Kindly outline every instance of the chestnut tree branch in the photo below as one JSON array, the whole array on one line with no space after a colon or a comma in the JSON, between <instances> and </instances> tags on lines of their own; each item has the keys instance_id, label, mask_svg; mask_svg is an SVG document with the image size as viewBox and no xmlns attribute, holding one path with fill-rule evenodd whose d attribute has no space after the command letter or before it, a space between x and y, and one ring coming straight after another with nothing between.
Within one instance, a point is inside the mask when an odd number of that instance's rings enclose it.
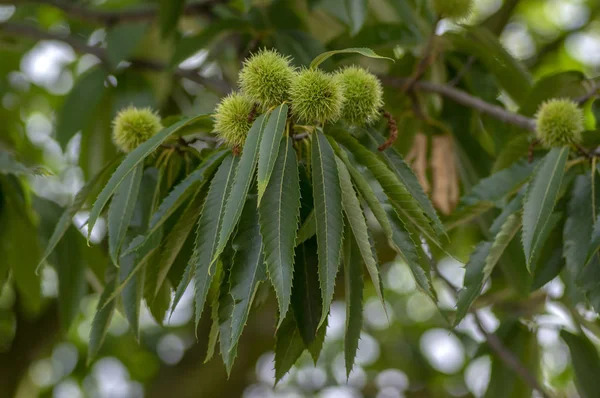
<instances>
[{"instance_id":1,"label":"chestnut tree branch","mask_svg":"<svg viewBox=\"0 0 600 398\"><path fill-rule=\"evenodd\" d=\"M27 4L51 6L62 11L71 18L93 23L109 26L122 23L137 22L150 20L154 19L158 16L159 10L157 6L149 6L125 9L123 10L109 10L95 9L79 5L73 1L63 0L23 0L15 2L14 0L0 0L0 4L13 4L17 3L20 5ZM212 8L222 0L205 0L207 1L189 3L185 5L182 14L190 16L192 15L201 16L212 16Z\"/></svg>"},{"instance_id":2,"label":"chestnut tree branch","mask_svg":"<svg viewBox=\"0 0 600 398\"><path fill-rule=\"evenodd\" d=\"M509 111L499 106L487 102L471 95L463 91L450 86L424 81L416 81L414 84L414 89L439 94L465 106L472 108L499 120L522 128L529 131L535 131L535 123L534 119ZM385 85L401 89L403 88L407 79L387 76L380 76L380 78Z\"/></svg>"},{"instance_id":3,"label":"chestnut tree branch","mask_svg":"<svg viewBox=\"0 0 600 398\"><path fill-rule=\"evenodd\" d=\"M63 42L69 45L77 52L81 54L91 54L97 57L104 65L108 65L106 51L106 49L98 46L91 46L73 36L44 31L34 26L26 24L6 22L0 24L0 33L4 33L8 35L27 38L35 40L54 40ZM174 68L172 73L181 78L185 78L200 84L217 93L223 95L231 91L231 87L222 79L208 78L200 75L197 71L179 68ZM159 61L145 59L135 58L128 61L133 68L160 72L168 70L168 65Z\"/></svg>"}]
</instances>

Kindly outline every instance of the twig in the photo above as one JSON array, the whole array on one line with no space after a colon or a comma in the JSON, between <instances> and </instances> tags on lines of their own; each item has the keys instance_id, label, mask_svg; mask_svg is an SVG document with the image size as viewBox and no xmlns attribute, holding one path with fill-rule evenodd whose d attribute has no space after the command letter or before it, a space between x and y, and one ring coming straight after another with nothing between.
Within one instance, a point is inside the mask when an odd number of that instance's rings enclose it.
<instances>
[{"instance_id":1,"label":"twig","mask_svg":"<svg viewBox=\"0 0 600 398\"><path fill-rule=\"evenodd\" d=\"M501 340L494 333L488 333L483 326L479 315L477 311L472 311L475 322L479 330L484 336L491 349L495 352L498 357L524 381L532 388L537 391L542 397L547 398L551 397L534 376L509 349L505 347Z\"/></svg>"},{"instance_id":2,"label":"twig","mask_svg":"<svg viewBox=\"0 0 600 398\"><path fill-rule=\"evenodd\" d=\"M535 377L509 349L505 347L501 340L495 334L487 332L482 323L478 311L472 307L469 311L473 314L475 322L479 330L483 335L490 347L505 364L508 368L512 369L518 376L532 388L538 391L541 396L545 398L552 398L541 385ZM428 258L432 267L436 272L437 276L454 292L455 296L458 294L458 289L438 270L437 263L434 258Z\"/></svg>"},{"instance_id":3,"label":"twig","mask_svg":"<svg viewBox=\"0 0 600 398\"><path fill-rule=\"evenodd\" d=\"M540 140L538 139L534 139L530 144L528 148L528 163L532 163L533 162L534 154L535 147L540 144Z\"/></svg>"},{"instance_id":4,"label":"twig","mask_svg":"<svg viewBox=\"0 0 600 398\"><path fill-rule=\"evenodd\" d=\"M414 88L420 90L439 94L465 106L472 108L489 115L501 121L515 125L529 131L535 131L535 123L534 119L508 111L499 106L488 103L461 90L445 85L423 81L418 81L414 83ZM402 89L407 79L408 78L401 78L385 76L379 76L383 83L391 87Z\"/></svg>"},{"instance_id":5,"label":"twig","mask_svg":"<svg viewBox=\"0 0 600 398\"><path fill-rule=\"evenodd\" d=\"M584 95L577 98L575 98L575 103L576 102L580 105L582 105L590 99L598 94L598 92L600 89L600 82L592 83L592 87L589 92Z\"/></svg>"},{"instance_id":6,"label":"twig","mask_svg":"<svg viewBox=\"0 0 600 398\"><path fill-rule=\"evenodd\" d=\"M0 31L12 36L25 37L37 40L54 40L63 42L71 46L76 52L86 54L91 54L99 58L103 64L108 65L106 50L100 47L87 45L86 43L72 36L54 33L41 30L36 27L29 25L17 23L2 23L0 26ZM232 90L227 83L220 79L215 79L203 77L195 71L179 68L174 68L173 73L181 78L185 78L200 84L220 94L225 94ZM159 61L135 58L137 59L128 60L133 68L150 70L159 72L169 70L168 65Z\"/></svg>"},{"instance_id":7,"label":"twig","mask_svg":"<svg viewBox=\"0 0 600 398\"><path fill-rule=\"evenodd\" d=\"M463 66L458 72L454 78L448 82L449 87L450 86L456 86L460 81L470 70L474 63L476 59L476 57L474 56L470 56L467 60L467 61Z\"/></svg>"},{"instance_id":8,"label":"twig","mask_svg":"<svg viewBox=\"0 0 600 398\"><path fill-rule=\"evenodd\" d=\"M402 91L406 92L411 91L415 84L422 76L426 71L428 67L432 64L435 58L435 54L434 52L436 35L437 27L439 23L439 18L432 24L432 31L429 37L424 50L423 55L417 66L410 77L406 81L403 87L402 86Z\"/></svg>"},{"instance_id":9,"label":"twig","mask_svg":"<svg viewBox=\"0 0 600 398\"><path fill-rule=\"evenodd\" d=\"M124 23L145 21L155 19L158 15L159 10L158 7L152 6L131 9L117 10L110 10L93 9L79 5L71 1L61 0L20 0L19 5L30 3L31 4L51 6L61 10L72 18L88 22L110 26L117 24ZM220 0L209 0L201 2L189 3L184 6L183 15L213 16L212 9L216 4L221 2ZM14 4L15 0L0 0L0 4Z\"/></svg>"},{"instance_id":10,"label":"twig","mask_svg":"<svg viewBox=\"0 0 600 398\"><path fill-rule=\"evenodd\" d=\"M383 144L378 147L378 151L383 151L393 145L396 140L398 136L398 130L396 121L390 113L384 110L382 115L388 120L389 137Z\"/></svg>"}]
</instances>

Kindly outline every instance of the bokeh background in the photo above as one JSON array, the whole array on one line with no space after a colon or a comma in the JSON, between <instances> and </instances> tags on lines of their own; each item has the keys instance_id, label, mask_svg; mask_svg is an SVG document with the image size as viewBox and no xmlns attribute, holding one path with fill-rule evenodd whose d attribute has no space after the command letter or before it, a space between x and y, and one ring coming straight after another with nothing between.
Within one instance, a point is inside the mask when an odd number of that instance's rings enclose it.
<instances>
[{"instance_id":1,"label":"bokeh background","mask_svg":"<svg viewBox=\"0 0 600 398\"><path fill-rule=\"evenodd\" d=\"M274 47L302 66L323 50L366 45L399 61L416 58L425 41L404 13L403 2L420 11L424 0L374 0L366 2L366 19L358 29L337 0L214 1L188 9L171 34L164 34L158 19L140 18L125 23L109 17L125 11L156 10L158 3L134 0L21 0L0 2L0 148L29 165L39 165L41 174L22 178L35 197L35 212L46 215L49 232L61 211L83 184L117 153L110 139L111 121L118 110L130 104L154 107L164 116L210 112L221 97L233 87L242 59L261 46ZM364 325L355 370L346 378L342 349L345 314L343 292L337 295L330 314L324 351L315 367L307 353L288 375L274 388L273 347L276 308L266 289L262 306L254 311L240 343L239 355L229 381L218 357L204 364L209 324L202 322L195 338L193 323L193 292L190 286L171 317L160 326L145 307L141 317L141 341L136 342L123 315L115 314L99 357L86 365L87 343L100 289L93 275L88 275L89 291L80 301L75 323L68 331L61 331L54 300L58 293L57 274L53 267L44 267L36 281L41 287L41 300L23 315L15 309L19 294L7 283L0 294L0 396L72 398L195 397L320 397L324 398L483 397L488 389L492 363L483 335L471 314L455 329L451 329L432 303L417 289L407 266L384 253L382 266L386 296L387 316L371 287L367 287L364 310ZM600 68L600 0L478 0L468 24L479 24L503 10L509 15L498 36L507 50L531 69L535 78L565 70L578 70L593 78ZM572 315L564 304L565 285L557 277L529 300L544 307L543 315L535 315L535 328L521 323L506 333L506 342L517 350L541 349L540 378L561 396L577 397L568 349L559 336L559 328L573 328ZM434 280L443 309L454 309L454 288L461 289L465 260L479 237L474 227L459 227L452 240L454 259L445 258L438 265L440 276ZM107 257L94 245L78 258L92 268ZM496 315L483 304L481 324L491 333L500 325ZM107 230L101 219L92 233L92 243L101 242ZM87 212L80 212L74 220L84 234ZM442 21L438 33L462 28L448 21ZM582 310L579 315L594 324L596 315ZM367 64L380 73L380 63ZM28 248L28 239L23 239L21 248Z\"/></svg>"}]
</instances>

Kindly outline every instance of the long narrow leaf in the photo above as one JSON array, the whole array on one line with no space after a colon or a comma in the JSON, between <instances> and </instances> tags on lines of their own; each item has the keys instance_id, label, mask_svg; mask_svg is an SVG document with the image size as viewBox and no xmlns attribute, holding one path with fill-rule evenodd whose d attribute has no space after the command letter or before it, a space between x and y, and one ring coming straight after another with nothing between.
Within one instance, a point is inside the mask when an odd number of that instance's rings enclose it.
<instances>
[{"instance_id":1,"label":"long narrow leaf","mask_svg":"<svg viewBox=\"0 0 600 398\"><path fill-rule=\"evenodd\" d=\"M465 288L459 293L455 323L458 324L465 316L471 305L480 293L485 283L491 275L494 268L507 247L521 227L521 218L516 214L512 214L506 221L492 243L488 242L483 242L478 245L471 257L466 267L466 272L464 280L464 284Z\"/></svg>"},{"instance_id":2,"label":"long narrow leaf","mask_svg":"<svg viewBox=\"0 0 600 398\"><path fill-rule=\"evenodd\" d=\"M116 284L116 269L105 286L98 303L96 312L93 319L90 331L90 337L88 349L88 355L87 359L88 365L94 358L102 345L109 327L116 304L114 300L109 302L108 300L114 291Z\"/></svg>"},{"instance_id":3,"label":"long narrow leaf","mask_svg":"<svg viewBox=\"0 0 600 398\"><path fill-rule=\"evenodd\" d=\"M309 239L308 241L296 247L295 254L294 277L294 285L292 291L292 299L291 303L294 315L302 338L306 346L310 346L314 341L317 336L322 309L322 303L318 272L318 259L316 239Z\"/></svg>"},{"instance_id":4,"label":"long narrow leaf","mask_svg":"<svg viewBox=\"0 0 600 398\"><path fill-rule=\"evenodd\" d=\"M380 274L369 237L366 221L352 183L350 175L345 165L337 156L336 159L342 193L342 205L360 253L369 273L376 293L384 305L383 293L380 287L381 283Z\"/></svg>"},{"instance_id":5,"label":"long narrow leaf","mask_svg":"<svg viewBox=\"0 0 600 398\"><path fill-rule=\"evenodd\" d=\"M239 339L246 324L254 297L259 285L266 277L266 272L262 247L262 239L260 233L258 216L256 212L257 199L247 200L240 220L240 224L233 243L235 254L230 276L230 293L233 299L233 307L231 319L231 342L230 351L236 350Z\"/></svg>"},{"instance_id":6,"label":"long narrow leaf","mask_svg":"<svg viewBox=\"0 0 600 398\"><path fill-rule=\"evenodd\" d=\"M316 232L318 244L319 275L321 287L323 309L319 325L325 321L333 296L336 277L340 262L343 230L342 209L341 203L342 199L339 177L334 153L330 145L322 132L318 130L313 137L311 156L311 161L313 185L313 193L316 222Z\"/></svg>"},{"instance_id":7,"label":"long narrow leaf","mask_svg":"<svg viewBox=\"0 0 600 398\"><path fill-rule=\"evenodd\" d=\"M261 137L267 121L267 115L263 114L256 119L251 128L246 139L241 157L236 167L235 176L231 190L231 194L226 196L227 200L224 212L222 224L219 234L218 245L212 257L211 264L215 262L226 246L239 220L249 190L254 178L258 160L258 154Z\"/></svg>"},{"instance_id":8,"label":"long narrow leaf","mask_svg":"<svg viewBox=\"0 0 600 398\"><path fill-rule=\"evenodd\" d=\"M569 152L567 147L552 149L541 162L536 169L534 176L527 190L524 202L522 242L528 269L530 270L534 257L541 248L544 242L541 238L543 236L542 232L554 208L562 181Z\"/></svg>"},{"instance_id":9,"label":"long narrow leaf","mask_svg":"<svg viewBox=\"0 0 600 398\"><path fill-rule=\"evenodd\" d=\"M260 142L258 166L258 203L260 204L264 193L273 172L280 147L280 143L283 137L285 130L288 111L288 106L284 104L277 108L272 112L261 138Z\"/></svg>"},{"instance_id":10,"label":"long narrow leaf","mask_svg":"<svg viewBox=\"0 0 600 398\"><path fill-rule=\"evenodd\" d=\"M321 54L314 58L310 65L310 68L315 68L332 56L337 54L352 53L359 54L371 58L392 60L390 61L394 62L394 60L390 58L381 56L375 53L372 49L368 48L348 48L344 49L325 52Z\"/></svg>"},{"instance_id":11,"label":"long narrow leaf","mask_svg":"<svg viewBox=\"0 0 600 398\"><path fill-rule=\"evenodd\" d=\"M363 296L363 288L364 288L362 264L360 251L354 236L349 230L344 241L344 267L345 281L346 303L346 319L344 343L344 349L346 372L348 378L350 376L358 349L358 345L362 328Z\"/></svg>"},{"instance_id":12,"label":"long narrow leaf","mask_svg":"<svg viewBox=\"0 0 600 398\"><path fill-rule=\"evenodd\" d=\"M225 199L230 192L234 174L237 163L237 159L230 156L223 161L211 183L211 184L198 225L196 236L196 241L192 260L194 268L195 292L195 322L197 326L201 316L213 275L209 271L211 259L216 250L219 233L223 218L223 213L225 206Z\"/></svg>"},{"instance_id":13,"label":"long narrow leaf","mask_svg":"<svg viewBox=\"0 0 600 398\"><path fill-rule=\"evenodd\" d=\"M363 146L354 138L347 133L338 131L332 129L331 134L336 140L350 151L360 163L369 169L388 197L392 205L398 212L400 217L413 225L425 237L435 244L439 246L439 242L429 220L425 215L422 209L404 185L380 158L368 149Z\"/></svg>"},{"instance_id":14,"label":"long narrow leaf","mask_svg":"<svg viewBox=\"0 0 600 398\"><path fill-rule=\"evenodd\" d=\"M438 235L444 235L445 231L441 221L438 216L431 202L424 191L413 171L394 148L391 147L380 153L386 159L388 164L392 170L401 181L409 192L418 203L428 217L432 221ZM367 134L376 146L382 145L386 140L378 132L371 128L365 130Z\"/></svg>"},{"instance_id":15,"label":"long narrow leaf","mask_svg":"<svg viewBox=\"0 0 600 398\"><path fill-rule=\"evenodd\" d=\"M201 119L207 117L205 114L180 121L164 129L140 145L130 153L126 157L113 174L104 188L100 193L92 208L88 221L88 242L92 230L97 220L105 206L118 187L130 172L149 155L153 152L170 136L186 126L196 122Z\"/></svg>"},{"instance_id":16,"label":"long narrow leaf","mask_svg":"<svg viewBox=\"0 0 600 398\"><path fill-rule=\"evenodd\" d=\"M123 182L117 189L109 207L108 216L108 233L109 253L113 263L117 266L119 265L118 260L120 250L123 243L135 208L143 173L143 164L141 163L136 166L132 172L127 175Z\"/></svg>"},{"instance_id":17,"label":"long narrow leaf","mask_svg":"<svg viewBox=\"0 0 600 398\"><path fill-rule=\"evenodd\" d=\"M260 224L260 230L263 238L266 264L269 277L274 287L278 301L280 314L279 325L285 317L289 306L292 289L292 284L294 260L294 249L300 209L300 190L297 159L290 137L280 141L279 155L274 166L273 174L265 191L262 201L259 206Z\"/></svg>"}]
</instances>

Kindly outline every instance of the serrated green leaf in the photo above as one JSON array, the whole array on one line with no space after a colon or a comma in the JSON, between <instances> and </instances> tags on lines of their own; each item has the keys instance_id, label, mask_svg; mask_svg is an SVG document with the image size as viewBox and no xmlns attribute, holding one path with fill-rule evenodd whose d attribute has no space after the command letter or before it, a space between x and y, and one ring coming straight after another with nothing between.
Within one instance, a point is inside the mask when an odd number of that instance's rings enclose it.
<instances>
[{"instance_id":1,"label":"serrated green leaf","mask_svg":"<svg viewBox=\"0 0 600 398\"><path fill-rule=\"evenodd\" d=\"M572 278L576 279L584 267L586 263L587 258L591 258L589 254L590 244L590 238L594 229L594 212L592 204L592 184L590 175L581 175L576 178L571 191L567 211L566 219L563 231L563 241L564 255L566 262L566 268Z\"/></svg>"},{"instance_id":2,"label":"serrated green leaf","mask_svg":"<svg viewBox=\"0 0 600 398\"><path fill-rule=\"evenodd\" d=\"M342 207L342 197L339 176L334 153L330 145L322 132L318 130L313 136L311 160L313 187L313 193L316 223L316 233L318 246L319 276L321 287L323 309L321 316L320 325L325 321L333 296L336 276L338 271L340 261L343 232Z\"/></svg>"},{"instance_id":3,"label":"serrated green leaf","mask_svg":"<svg viewBox=\"0 0 600 398\"><path fill-rule=\"evenodd\" d=\"M109 253L114 265L119 266L118 258L131 220L138 196L140 186L142 179L144 165L140 162L125 178L122 183L117 189L110 204L108 212L108 233Z\"/></svg>"},{"instance_id":4,"label":"serrated green leaf","mask_svg":"<svg viewBox=\"0 0 600 398\"><path fill-rule=\"evenodd\" d=\"M229 156L222 162L213 179L204 205L197 229L195 246L191 261L194 267L195 283L195 322L197 326L201 316L206 298L213 276L209 269L214 254L216 250L220 228L222 223L225 204L225 199L230 193L233 182L233 178L238 161L237 157Z\"/></svg>"},{"instance_id":5,"label":"serrated green leaf","mask_svg":"<svg viewBox=\"0 0 600 398\"><path fill-rule=\"evenodd\" d=\"M495 206L493 202L485 201L483 202L477 202L476 204L464 207L460 207L457 209L445 220L444 225L446 231L450 231L457 227L468 223L472 221L484 213L494 208Z\"/></svg>"},{"instance_id":6,"label":"serrated green leaf","mask_svg":"<svg viewBox=\"0 0 600 398\"><path fill-rule=\"evenodd\" d=\"M544 243L539 250L535 252L531 259L530 271L533 275L537 269L537 265L541 256L543 252L543 248L555 227L556 227L562 218L562 212L555 212L550 215L539 235L539 241Z\"/></svg>"},{"instance_id":7,"label":"serrated green leaf","mask_svg":"<svg viewBox=\"0 0 600 398\"><path fill-rule=\"evenodd\" d=\"M347 153L329 136L332 146L337 156L343 161L351 176L355 187L368 206L382 228L385 235L391 248L397 252L402 259L409 267L419 289L437 303L437 298L436 294L432 287L430 275L419 265L420 261L416 246L396 212L396 211L390 208L387 211L380 202L369 182L354 166L350 160Z\"/></svg>"},{"instance_id":8,"label":"serrated green leaf","mask_svg":"<svg viewBox=\"0 0 600 398\"><path fill-rule=\"evenodd\" d=\"M105 205L128 174L149 155L155 151L168 137L190 124L197 122L199 120L207 117L206 115L202 115L182 120L164 129L145 142L140 145L126 156L122 163L117 168L102 191L100 193L92 208L88 221L88 242L92 230Z\"/></svg>"},{"instance_id":9,"label":"serrated green leaf","mask_svg":"<svg viewBox=\"0 0 600 398\"><path fill-rule=\"evenodd\" d=\"M352 183L350 175L343 161L336 157L337 166L340 179L340 183L342 194L342 204L344 212L349 223L350 228L363 260L366 266L374 286L376 293L384 305L383 293L380 287L381 283L379 270L369 237L366 221Z\"/></svg>"},{"instance_id":10,"label":"serrated green leaf","mask_svg":"<svg viewBox=\"0 0 600 398\"><path fill-rule=\"evenodd\" d=\"M466 266L466 271L464 279L464 289L459 292L457 307L457 311L454 323L456 325L463 319L472 304L479 295L484 285L491 275L497 263L509 244L520 229L521 225L521 218L516 214L509 216L498 233L495 237L493 242L481 242L476 248Z\"/></svg>"},{"instance_id":11,"label":"serrated green leaf","mask_svg":"<svg viewBox=\"0 0 600 398\"><path fill-rule=\"evenodd\" d=\"M536 169L527 190L524 201L522 242L528 269L530 270L533 258L536 253L542 246L544 242L541 233L546 225L553 210L559 191L564 173L569 151L567 147L553 149L545 156Z\"/></svg>"},{"instance_id":12,"label":"serrated green leaf","mask_svg":"<svg viewBox=\"0 0 600 398\"><path fill-rule=\"evenodd\" d=\"M318 259L316 238L312 238L302 244L297 246L295 252L294 283L291 302L294 314L302 339L306 346L310 346L314 341L317 335L319 327L319 322L321 318L322 304L321 293L319 285L318 268Z\"/></svg>"},{"instance_id":13,"label":"serrated green leaf","mask_svg":"<svg viewBox=\"0 0 600 398\"><path fill-rule=\"evenodd\" d=\"M77 132L84 129L90 122L99 103L103 96L106 89L104 83L108 73L102 66L97 66L90 69L80 76L75 83L66 98L57 116L56 135L56 139L62 148L65 148L67 144Z\"/></svg>"},{"instance_id":14,"label":"serrated green leaf","mask_svg":"<svg viewBox=\"0 0 600 398\"><path fill-rule=\"evenodd\" d=\"M299 229L297 233L296 241L296 245L300 245L309 239L316 234L316 220L314 210L313 208L304 222Z\"/></svg>"},{"instance_id":15,"label":"serrated green leaf","mask_svg":"<svg viewBox=\"0 0 600 398\"><path fill-rule=\"evenodd\" d=\"M589 240L587 254L585 262L585 265L587 265L591 259L593 255L597 253L600 248L600 217L599 215L594 223L591 234L591 239Z\"/></svg>"},{"instance_id":16,"label":"serrated green leaf","mask_svg":"<svg viewBox=\"0 0 600 398\"><path fill-rule=\"evenodd\" d=\"M483 281L487 280L491 275L494 268L507 247L519 230L521 226L521 219L519 215L513 214L507 218L505 222L496 236L490 249L490 253L486 259L483 271Z\"/></svg>"},{"instance_id":17,"label":"serrated green leaf","mask_svg":"<svg viewBox=\"0 0 600 398\"><path fill-rule=\"evenodd\" d=\"M149 257L159 245L162 236L157 233L136 251L131 251L127 254L122 255L119 260L119 283L115 289L114 295L121 293L124 312L135 337L139 340L139 318L146 281L146 263ZM135 240L135 237L144 233L146 229L155 204L155 197L160 190L160 171L154 168L144 170L137 203L134 212L136 216L131 220L126 243Z\"/></svg>"},{"instance_id":18,"label":"serrated green leaf","mask_svg":"<svg viewBox=\"0 0 600 398\"><path fill-rule=\"evenodd\" d=\"M72 223L72 220L75 215L83 206L86 200L94 188L105 179L116 164L119 158L115 158L106 165L79 190L73 201L65 210L62 214L57 224L37 267L38 271L44 262L53 251L58 243L61 239Z\"/></svg>"},{"instance_id":19,"label":"serrated green leaf","mask_svg":"<svg viewBox=\"0 0 600 398\"><path fill-rule=\"evenodd\" d=\"M99 300L91 326L87 361L88 364L94 359L102 345L109 327L116 304L114 300L109 301L109 298L113 293L116 286L116 270L113 270L111 276L105 286Z\"/></svg>"},{"instance_id":20,"label":"serrated green leaf","mask_svg":"<svg viewBox=\"0 0 600 398\"><path fill-rule=\"evenodd\" d=\"M511 215L522 211L523 204L523 200L525 195L525 189L523 189L507 204L503 206L500 215L497 216L490 227L489 231L491 235L495 236L500 230L506 221Z\"/></svg>"},{"instance_id":21,"label":"serrated green leaf","mask_svg":"<svg viewBox=\"0 0 600 398\"><path fill-rule=\"evenodd\" d=\"M172 301L171 308L170 317L173 313L173 312L179 303L185 292L188 286L192 281L194 276L193 269L193 264L189 263L186 267L182 276L175 290L175 293Z\"/></svg>"},{"instance_id":22,"label":"serrated green leaf","mask_svg":"<svg viewBox=\"0 0 600 398\"><path fill-rule=\"evenodd\" d=\"M487 278L484 278L484 270L486 265L486 261L489 255L492 246L491 242L484 241L479 243L470 257L468 262L465 267L466 271L464 278L464 288L459 292L457 304L457 310L454 322L457 326L464 317L472 304L479 295Z\"/></svg>"},{"instance_id":23,"label":"serrated green leaf","mask_svg":"<svg viewBox=\"0 0 600 398\"><path fill-rule=\"evenodd\" d=\"M495 173L490 176L479 181L471 190L468 194L461 199L460 206L473 206L482 202L491 202L495 204L499 203L504 197L519 189L531 176L535 166L535 162L530 163L525 160L521 160L506 168Z\"/></svg>"},{"instance_id":24,"label":"serrated green leaf","mask_svg":"<svg viewBox=\"0 0 600 398\"><path fill-rule=\"evenodd\" d=\"M577 389L582 398L587 398L598 397L600 393L600 386L598 383L598 376L600 373L600 359L597 349L592 342L583 335L575 335L570 333L565 330L561 330L561 336L569 348L575 376L575 382Z\"/></svg>"},{"instance_id":25,"label":"serrated green leaf","mask_svg":"<svg viewBox=\"0 0 600 398\"><path fill-rule=\"evenodd\" d=\"M386 57L380 56L372 50L368 48L348 48L344 49L325 52L321 54L314 58L310 65L310 68L316 68L325 61L332 56L337 54L341 54L350 53L359 54L370 58L383 59L394 61L393 59Z\"/></svg>"},{"instance_id":26,"label":"serrated green leaf","mask_svg":"<svg viewBox=\"0 0 600 398\"><path fill-rule=\"evenodd\" d=\"M109 297L109 301L113 301L114 294L118 294L120 289L123 306L124 314L135 337L139 342L139 319L141 306L141 302L143 298L145 275L144 269L136 270L136 265L144 263L137 261L137 253L131 253L120 258L119 279L119 288L114 289L113 296ZM108 306L113 304L104 304Z\"/></svg>"},{"instance_id":27,"label":"serrated green leaf","mask_svg":"<svg viewBox=\"0 0 600 398\"><path fill-rule=\"evenodd\" d=\"M392 147L391 147L380 153L383 158L385 158L389 166L423 210L432 222L438 235L443 235L446 233L441 221L438 216L431 202L424 191L413 171L398 152ZM382 145L386 140L374 129L365 129L366 132L376 146Z\"/></svg>"},{"instance_id":28,"label":"serrated green leaf","mask_svg":"<svg viewBox=\"0 0 600 398\"><path fill-rule=\"evenodd\" d=\"M153 291L151 299L146 296L146 304L147 304L151 314L154 319L160 326L164 326L164 321L170 306L171 300L171 284L167 279L167 281L158 287L157 286L158 291L155 295Z\"/></svg>"},{"instance_id":29,"label":"serrated green leaf","mask_svg":"<svg viewBox=\"0 0 600 398\"><path fill-rule=\"evenodd\" d=\"M280 143L284 135L288 111L288 104L283 104L275 109L271 114L262 135L260 142L258 166L258 203L260 204L264 193L269 183L278 155L280 148Z\"/></svg>"},{"instance_id":30,"label":"serrated green leaf","mask_svg":"<svg viewBox=\"0 0 600 398\"><path fill-rule=\"evenodd\" d=\"M176 259L194 226L198 220L200 216L206 195L204 186L197 192L189 203L168 235L161 247L161 255L159 261L156 288L159 289ZM184 275L191 278L191 273L192 265L188 264ZM179 286L176 290L176 298L179 291ZM182 282L188 279L184 277Z\"/></svg>"},{"instance_id":31,"label":"serrated green leaf","mask_svg":"<svg viewBox=\"0 0 600 398\"><path fill-rule=\"evenodd\" d=\"M209 337L206 356L204 362L205 363L211 360L214 354L220 331L219 324L219 294L223 276L222 267L217 266L216 271L209 290L210 305L211 311L211 328L209 332Z\"/></svg>"},{"instance_id":32,"label":"serrated green leaf","mask_svg":"<svg viewBox=\"0 0 600 398\"><path fill-rule=\"evenodd\" d=\"M332 137L327 137L337 157L342 160L351 177L355 187L359 194L365 201L379 223L388 239L388 243L393 247L393 233L391 224L384 209L366 178L356 169L350 160L347 153L341 149Z\"/></svg>"},{"instance_id":33,"label":"serrated green leaf","mask_svg":"<svg viewBox=\"0 0 600 398\"><path fill-rule=\"evenodd\" d=\"M345 132L332 130L330 134L341 144L353 154L358 161L370 170L374 178L378 181L393 207L397 210L399 216L411 224L425 237L439 247L439 243L436 234L422 209L404 185L380 158L374 153L360 144L357 140Z\"/></svg>"},{"instance_id":34,"label":"serrated green leaf","mask_svg":"<svg viewBox=\"0 0 600 398\"><path fill-rule=\"evenodd\" d=\"M222 151L214 153L210 156L195 170L174 187L164 199L152 216L150 220L148 229L144 236L144 240L139 240L139 246L129 247L127 251L137 250L157 229L161 227L178 208L193 194L205 186L212 176L227 154L227 152Z\"/></svg>"},{"instance_id":35,"label":"serrated green leaf","mask_svg":"<svg viewBox=\"0 0 600 398\"><path fill-rule=\"evenodd\" d=\"M288 313L278 329L276 334L275 355L275 382L280 381L296 362L303 352L305 348L305 346L295 320L291 313Z\"/></svg>"},{"instance_id":36,"label":"serrated green leaf","mask_svg":"<svg viewBox=\"0 0 600 398\"><path fill-rule=\"evenodd\" d=\"M386 211L392 227L393 233L392 238L393 246L396 250L404 262L408 265L415 280L418 288L436 303L437 301L437 296L433 288L429 271L420 265L422 261L426 261L426 258L420 259L418 248L395 211L391 208ZM426 253L421 253L421 256L426 256Z\"/></svg>"},{"instance_id":37,"label":"serrated green leaf","mask_svg":"<svg viewBox=\"0 0 600 398\"><path fill-rule=\"evenodd\" d=\"M237 352L233 347L231 336L232 328L232 318L234 303L233 297L230 292L231 287L230 280L230 274L234 252L229 243L224 250L221 260L222 264L223 277L219 291L218 317L219 321L219 334L220 352L228 375L230 374Z\"/></svg>"},{"instance_id":38,"label":"serrated green leaf","mask_svg":"<svg viewBox=\"0 0 600 398\"><path fill-rule=\"evenodd\" d=\"M237 232L233 242L235 254L230 276L230 293L233 299L233 307L231 319L231 341L230 352L237 349L238 342L246 323L258 286L266 277L265 259L262 250L263 241L260 232L258 215L256 211L257 199L252 197L244 207Z\"/></svg>"},{"instance_id":39,"label":"serrated green leaf","mask_svg":"<svg viewBox=\"0 0 600 398\"><path fill-rule=\"evenodd\" d=\"M235 176L231 190L231 194L226 196L227 200L225 206L222 224L219 234L219 238L217 247L212 257L211 264L215 262L223 251L235 229L239 220L247 195L254 178L258 160L259 145L267 120L267 114L263 114L256 119L251 128L246 139L241 157L236 167Z\"/></svg>"},{"instance_id":40,"label":"serrated green leaf","mask_svg":"<svg viewBox=\"0 0 600 398\"><path fill-rule=\"evenodd\" d=\"M278 326L283 320L288 310L292 291L292 283L294 263L294 249L300 209L300 190L297 159L290 137L286 137L280 144L279 154L275 163L272 176L264 194L263 199L259 206L260 224L260 229L264 244L265 260L269 277L273 285L278 300L280 313Z\"/></svg>"},{"instance_id":41,"label":"serrated green leaf","mask_svg":"<svg viewBox=\"0 0 600 398\"><path fill-rule=\"evenodd\" d=\"M362 328L363 296L363 290L364 286L361 256L355 237L352 232L347 229L346 237L344 241L344 265L345 281L346 303L346 319L344 343L344 349L346 372L348 378L353 367Z\"/></svg>"},{"instance_id":42,"label":"serrated green leaf","mask_svg":"<svg viewBox=\"0 0 600 398\"><path fill-rule=\"evenodd\" d=\"M325 338L328 325L328 318L326 318L324 323L321 325L317 331L316 336L310 345L306 346L306 343L305 346L310 354L313 360L313 363L316 365L319 359L323 346Z\"/></svg>"}]
</instances>

